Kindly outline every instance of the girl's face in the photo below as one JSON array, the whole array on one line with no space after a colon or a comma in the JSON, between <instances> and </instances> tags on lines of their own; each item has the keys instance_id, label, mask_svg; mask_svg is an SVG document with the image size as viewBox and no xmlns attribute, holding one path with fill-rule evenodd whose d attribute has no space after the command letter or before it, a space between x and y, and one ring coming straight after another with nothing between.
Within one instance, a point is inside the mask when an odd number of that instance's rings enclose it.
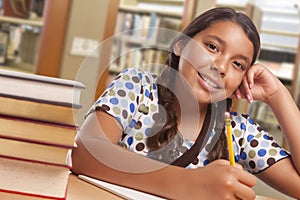
<instances>
[{"instance_id":1,"label":"girl's face","mask_svg":"<svg viewBox=\"0 0 300 200\"><path fill-rule=\"evenodd\" d=\"M176 47L181 45L179 41L175 46L174 51L180 53L179 71L190 85L199 103L208 103L221 100L231 96L241 83L246 72L250 66L252 61L252 57L254 52L253 45L239 25L230 21L220 21L214 23L206 29L200 32L180 50Z\"/></svg>"}]
</instances>

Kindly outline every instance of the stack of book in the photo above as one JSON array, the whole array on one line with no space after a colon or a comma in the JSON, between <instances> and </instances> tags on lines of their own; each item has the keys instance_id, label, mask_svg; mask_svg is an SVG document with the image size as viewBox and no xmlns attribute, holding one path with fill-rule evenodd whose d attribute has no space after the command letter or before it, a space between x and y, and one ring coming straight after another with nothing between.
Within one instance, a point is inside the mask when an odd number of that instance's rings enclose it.
<instances>
[{"instance_id":1,"label":"stack of book","mask_svg":"<svg viewBox=\"0 0 300 200\"><path fill-rule=\"evenodd\" d=\"M0 69L0 178L0 199L66 199L66 195L69 171L72 166L68 159L68 155L71 149L74 148L74 138L77 132L78 126L74 118L81 107L80 100L80 94L85 85L76 81L11 71Z\"/></svg>"}]
</instances>

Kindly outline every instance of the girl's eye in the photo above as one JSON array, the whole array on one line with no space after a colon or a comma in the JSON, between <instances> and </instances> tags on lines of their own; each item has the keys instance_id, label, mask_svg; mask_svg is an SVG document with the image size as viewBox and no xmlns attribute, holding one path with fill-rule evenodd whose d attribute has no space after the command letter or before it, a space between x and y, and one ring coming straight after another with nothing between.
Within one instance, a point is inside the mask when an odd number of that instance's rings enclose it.
<instances>
[{"instance_id":1,"label":"girl's eye","mask_svg":"<svg viewBox=\"0 0 300 200\"><path fill-rule=\"evenodd\" d=\"M236 67L242 70L244 70L245 66L244 68L244 65L236 61L234 62L233 62Z\"/></svg>"},{"instance_id":2,"label":"girl's eye","mask_svg":"<svg viewBox=\"0 0 300 200\"><path fill-rule=\"evenodd\" d=\"M213 51L216 52L218 52L218 48L213 44L209 43L211 44L207 44L208 48Z\"/></svg>"}]
</instances>

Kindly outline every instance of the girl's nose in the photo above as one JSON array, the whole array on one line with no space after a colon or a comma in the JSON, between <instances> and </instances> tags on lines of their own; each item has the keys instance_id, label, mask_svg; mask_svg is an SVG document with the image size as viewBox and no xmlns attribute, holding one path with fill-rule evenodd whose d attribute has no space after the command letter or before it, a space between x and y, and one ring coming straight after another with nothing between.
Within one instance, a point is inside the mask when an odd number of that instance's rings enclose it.
<instances>
[{"instance_id":1,"label":"girl's nose","mask_svg":"<svg viewBox=\"0 0 300 200\"><path fill-rule=\"evenodd\" d=\"M220 77L224 77L226 73L226 68L227 64L225 60L221 59L216 59L213 66L216 71L218 71L218 73L222 76Z\"/></svg>"}]
</instances>

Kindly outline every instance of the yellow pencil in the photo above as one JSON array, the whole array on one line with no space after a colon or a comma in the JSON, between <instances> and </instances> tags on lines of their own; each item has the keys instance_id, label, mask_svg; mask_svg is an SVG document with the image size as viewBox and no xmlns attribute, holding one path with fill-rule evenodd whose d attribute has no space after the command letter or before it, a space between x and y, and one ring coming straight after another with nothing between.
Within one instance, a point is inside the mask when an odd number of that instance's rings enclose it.
<instances>
[{"instance_id":1,"label":"yellow pencil","mask_svg":"<svg viewBox=\"0 0 300 200\"><path fill-rule=\"evenodd\" d=\"M227 136L227 141L229 157L230 165L234 166L235 164L234 151L232 137L231 122L230 118L230 114L229 112L225 112L225 121Z\"/></svg>"}]
</instances>

